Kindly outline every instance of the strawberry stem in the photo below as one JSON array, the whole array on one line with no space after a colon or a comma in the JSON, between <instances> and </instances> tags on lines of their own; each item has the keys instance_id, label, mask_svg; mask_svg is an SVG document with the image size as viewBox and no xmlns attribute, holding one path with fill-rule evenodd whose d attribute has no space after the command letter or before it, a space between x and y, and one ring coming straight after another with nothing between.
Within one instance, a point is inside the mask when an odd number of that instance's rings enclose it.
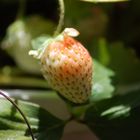
<instances>
[{"instance_id":1,"label":"strawberry stem","mask_svg":"<svg viewBox=\"0 0 140 140\"><path fill-rule=\"evenodd\" d=\"M65 10L64 1L62 0L58 0L59 2L60 12L59 21L56 29L54 33L54 36L58 35L61 31L62 29L62 27L64 23L64 16Z\"/></svg>"},{"instance_id":2,"label":"strawberry stem","mask_svg":"<svg viewBox=\"0 0 140 140\"><path fill-rule=\"evenodd\" d=\"M1 95L6 98L9 102L11 102L14 107L19 111L22 116L24 120L27 125L30 132L30 134L32 138L32 140L35 140L35 138L34 138L32 130L28 121L25 115L24 114L14 101L12 101L12 99L5 94L3 93L5 92L0 91L0 95Z\"/></svg>"}]
</instances>

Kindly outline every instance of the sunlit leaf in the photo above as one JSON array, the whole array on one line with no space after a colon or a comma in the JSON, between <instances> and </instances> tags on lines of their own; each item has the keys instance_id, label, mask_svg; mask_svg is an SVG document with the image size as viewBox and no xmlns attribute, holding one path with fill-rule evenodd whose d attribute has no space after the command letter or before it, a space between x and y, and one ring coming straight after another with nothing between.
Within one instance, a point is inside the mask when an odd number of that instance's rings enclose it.
<instances>
[{"instance_id":1,"label":"sunlit leaf","mask_svg":"<svg viewBox=\"0 0 140 140\"><path fill-rule=\"evenodd\" d=\"M11 139L16 140L31 140L31 138L29 137L24 136L25 132L23 131L7 130L0 130L0 140L13 140Z\"/></svg>"},{"instance_id":2,"label":"sunlit leaf","mask_svg":"<svg viewBox=\"0 0 140 140\"><path fill-rule=\"evenodd\" d=\"M114 88L111 82L112 81L111 78L114 74L115 73L111 70L105 67L94 59L93 61L94 65L93 68L94 66L93 75L93 80L92 95L90 98L91 103L93 101L97 101L108 98L111 98L113 95Z\"/></svg>"},{"instance_id":3,"label":"sunlit leaf","mask_svg":"<svg viewBox=\"0 0 140 140\"><path fill-rule=\"evenodd\" d=\"M111 119L122 116L122 115L126 115L124 116L129 115L129 113L131 109L129 106L119 105L120 106L116 106L112 107L109 109L101 113L101 116L105 116L110 115L111 116L110 119Z\"/></svg>"},{"instance_id":4,"label":"sunlit leaf","mask_svg":"<svg viewBox=\"0 0 140 140\"><path fill-rule=\"evenodd\" d=\"M59 119L47 111L43 109L39 106L35 104L30 103L21 101L16 101L19 107L24 113L29 121L30 124L33 131L34 135L37 139L38 140L46 140L46 138L48 138L47 140L60 140L61 136L62 136L63 130L65 124L64 121ZM1 131L2 130L7 130L11 131L11 137L9 134L9 138L12 138L14 137L16 132L17 132L17 138L19 135L19 140L20 138L21 137L26 138L25 135L28 130L27 126L23 120L23 119L17 110L6 100L1 98L0 100L1 106L0 106L0 135L4 136L2 137L7 137L7 133L1 133L4 131ZM30 136L29 132L28 134L28 138ZM57 134L56 132L57 130Z\"/></svg>"}]
</instances>

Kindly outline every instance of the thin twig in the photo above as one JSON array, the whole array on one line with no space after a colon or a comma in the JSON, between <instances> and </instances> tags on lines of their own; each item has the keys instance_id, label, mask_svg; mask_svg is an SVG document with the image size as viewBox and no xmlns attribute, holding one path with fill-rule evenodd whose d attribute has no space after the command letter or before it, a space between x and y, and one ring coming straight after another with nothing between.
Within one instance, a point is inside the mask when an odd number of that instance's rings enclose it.
<instances>
[{"instance_id":1,"label":"thin twig","mask_svg":"<svg viewBox=\"0 0 140 140\"><path fill-rule=\"evenodd\" d=\"M35 138L34 138L32 130L28 121L25 115L24 114L14 101L10 100L12 99L6 95L1 91L0 90L0 95L1 95L7 99L7 100L11 102L14 107L19 111L22 116L24 120L27 125L30 132L30 134L32 138L32 140L35 140Z\"/></svg>"},{"instance_id":2,"label":"thin twig","mask_svg":"<svg viewBox=\"0 0 140 140\"><path fill-rule=\"evenodd\" d=\"M59 17L59 21L56 29L54 33L54 36L58 35L61 31L64 21L64 16L65 10L64 1L63 0L59 0L60 13Z\"/></svg>"}]
</instances>

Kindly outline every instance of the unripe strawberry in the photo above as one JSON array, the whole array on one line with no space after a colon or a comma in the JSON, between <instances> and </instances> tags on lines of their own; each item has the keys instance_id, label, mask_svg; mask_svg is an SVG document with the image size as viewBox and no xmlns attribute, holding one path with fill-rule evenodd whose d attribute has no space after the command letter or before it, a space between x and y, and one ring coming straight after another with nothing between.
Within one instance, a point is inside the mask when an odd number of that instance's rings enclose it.
<instances>
[{"instance_id":1,"label":"unripe strawberry","mask_svg":"<svg viewBox=\"0 0 140 140\"><path fill-rule=\"evenodd\" d=\"M75 103L84 103L88 98L91 93L92 81L92 59L90 55L83 45L77 41L72 37L70 36L77 36L78 32L74 29L70 28L66 28L62 34L61 35L61 36L48 43L48 45L44 50L40 58L42 67L42 71L44 76L48 82L51 87L55 90L59 92L62 96Z\"/></svg>"}]
</instances>

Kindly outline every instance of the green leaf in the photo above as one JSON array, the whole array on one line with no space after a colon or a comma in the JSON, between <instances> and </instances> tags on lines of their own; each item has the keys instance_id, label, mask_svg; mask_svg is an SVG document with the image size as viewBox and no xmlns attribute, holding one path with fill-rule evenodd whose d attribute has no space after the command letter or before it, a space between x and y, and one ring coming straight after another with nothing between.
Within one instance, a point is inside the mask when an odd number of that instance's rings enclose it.
<instances>
[{"instance_id":1,"label":"green leaf","mask_svg":"<svg viewBox=\"0 0 140 140\"><path fill-rule=\"evenodd\" d=\"M47 137L47 140L60 140L61 136L62 136L63 130L65 123L65 121L61 120L50 113L44 109L39 106L38 105L18 100L19 101L15 101L19 107L24 113L26 116L30 124L35 136L36 136L37 140L46 140ZM21 133L21 136L25 136L23 135L28 133L28 129L25 123L24 122L22 117L16 109L8 101L4 99L0 99L1 106L0 107L0 130L14 130L18 132L21 131L25 134ZM29 132L28 135L29 137ZM56 134L56 130L57 132ZM3 136L4 138L4 135Z\"/></svg>"},{"instance_id":2,"label":"green leaf","mask_svg":"<svg viewBox=\"0 0 140 140\"><path fill-rule=\"evenodd\" d=\"M111 81L112 81L110 77L114 75L114 72L111 70L105 67L94 59L93 61L94 65L93 68L94 66L93 75L93 81L92 94L90 98L90 101L93 102L108 98L111 98L113 95L114 87L111 83Z\"/></svg>"},{"instance_id":3,"label":"green leaf","mask_svg":"<svg viewBox=\"0 0 140 140\"><path fill-rule=\"evenodd\" d=\"M140 69L140 60L137 58L135 53L134 50L133 50L129 48L125 48L124 44L120 42L115 42L117 43L113 43L110 47L109 49L110 59L110 66L116 73L116 80L119 85L126 84L134 84L139 82L140 80L140 73L139 75Z\"/></svg>"},{"instance_id":4,"label":"green leaf","mask_svg":"<svg viewBox=\"0 0 140 140\"><path fill-rule=\"evenodd\" d=\"M7 32L5 37L2 43L3 47L13 59L19 68L24 71L30 73L39 74L40 72L40 67L37 60L33 59L32 57L28 55L28 53L31 48L31 42L32 36L27 29L25 22L26 21L20 20L18 20L14 22L7 28Z\"/></svg>"},{"instance_id":5,"label":"green leaf","mask_svg":"<svg viewBox=\"0 0 140 140\"><path fill-rule=\"evenodd\" d=\"M131 111L131 109L138 107L140 104L140 97L139 90L134 92L133 91L133 95L132 92L127 93L129 94L121 95L117 95L109 99L107 99L97 102L88 109L86 115L86 119L91 118L90 116L92 116L94 118L99 117L99 118L103 117L104 119L106 116L106 119L112 119L120 117L124 116L122 115L126 115L125 117L127 116L126 114Z\"/></svg>"},{"instance_id":6,"label":"green leaf","mask_svg":"<svg viewBox=\"0 0 140 140\"><path fill-rule=\"evenodd\" d=\"M60 140L62 136L62 130L64 129L64 125L57 125L51 128L51 126L49 129L44 132L39 134L38 137L39 140L44 140L42 139L47 140Z\"/></svg>"},{"instance_id":7,"label":"green leaf","mask_svg":"<svg viewBox=\"0 0 140 140\"><path fill-rule=\"evenodd\" d=\"M138 110L137 109L140 105L140 96L139 91L135 91L137 92L133 92L133 95L131 92L125 95L118 95L110 99L103 100L99 102L98 102L89 108L86 113L85 116L84 120L85 120L89 127L94 133L98 134L99 138L107 140L107 139L111 139L115 140L119 139L123 140L124 139L131 139L139 135L139 132L136 130L139 129L139 119L140 115Z\"/></svg>"},{"instance_id":8,"label":"green leaf","mask_svg":"<svg viewBox=\"0 0 140 140\"><path fill-rule=\"evenodd\" d=\"M51 37L49 36L41 36L32 40L32 45L33 49L37 50L37 49L41 48L39 47L42 46L43 43Z\"/></svg>"},{"instance_id":9,"label":"green leaf","mask_svg":"<svg viewBox=\"0 0 140 140\"><path fill-rule=\"evenodd\" d=\"M31 56L28 55L28 52L32 49L31 40L39 36L48 36L53 33L54 29L55 29L55 25L54 23L39 16L31 16L25 19L19 19L13 22L7 29L6 35L2 43L3 48L5 49L14 60L19 68L25 71L26 72L33 74L38 74L38 76L41 72L40 71L40 66L38 61Z\"/></svg>"},{"instance_id":10,"label":"green leaf","mask_svg":"<svg viewBox=\"0 0 140 140\"><path fill-rule=\"evenodd\" d=\"M117 140L132 139L139 139L139 134L138 130L140 125L139 120L140 115L138 109L139 111L140 105L140 83L139 85L140 78L139 74L140 68L140 62L136 56L136 55L133 50L129 48L125 48L125 47L122 42L117 42L110 45L106 44L105 46L107 51L101 51L105 49L103 48L101 43L99 48L95 48L98 50L96 53L98 60L103 60L102 56L109 59L108 63L104 63L104 61L100 61L104 64L109 66L115 73L115 84L117 85L117 89L114 94L116 95L112 98L108 99L97 102L88 109L85 116L85 120L92 131L98 135L100 139L108 140L109 139Z\"/></svg>"},{"instance_id":11,"label":"green leaf","mask_svg":"<svg viewBox=\"0 0 140 140\"><path fill-rule=\"evenodd\" d=\"M96 48L95 53L95 55L97 59L98 60L104 65L106 65L110 67L115 73L116 74L115 78L116 80L116 84L120 85L127 84L132 84L139 83L140 79L139 70L140 72L140 61L137 57L133 49L129 48L126 48L122 42L115 42L111 44L107 43L104 39L104 43L100 43L102 42L100 38L98 45L100 45ZM101 60L104 59L109 59L107 63L105 63ZM105 50L107 51L104 51Z\"/></svg>"},{"instance_id":12,"label":"green leaf","mask_svg":"<svg viewBox=\"0 0 140 140\"><path fill-rule=\"evenodd\" d=\"M116 106L112 107L109 109L101 113L101 116L107 116L107 115L111 116L110 119L117 118L115 117L120 117L122 114L127 115L129 113L130 109L130 107L129 106L119 105L120 106Z\"/></svg>"},{"instance_id":13,"label":"green leaf","mask_svg":"<svg viewBox=\"0 0 140 140\"><path fill-rule=\"evenodd\" d=\"M31 140L31 138L29 137L24 136L24 133L26 132L22 131L8 130L0 130L0 140L13 140L11 139L16 140Z\"/></svg>"},{"instance_id":14,"label":"green leaf","mask_svg":"<svg viewBox=\"0 0 140 140\"><path fill-rule=\"evenodd\" d=\"M117 89L115 94L125 94L129 92L130 91L132 92L140 89L140 77L139 73L140 69L140 61L137 57L133 49L129 48L126 48L122 42L117 42L110 44L106 43L108 42L101 43L101 40L99 40L98 46L99 47L95 48L95 53L94 55L98 61L99 60L103 65L106 65L110 67L115 73L114 82L115 85L117 85ZM103 59L106 60L107 58L108 62L106 63L104 63Z\"/></svg>"}]
</instances>

